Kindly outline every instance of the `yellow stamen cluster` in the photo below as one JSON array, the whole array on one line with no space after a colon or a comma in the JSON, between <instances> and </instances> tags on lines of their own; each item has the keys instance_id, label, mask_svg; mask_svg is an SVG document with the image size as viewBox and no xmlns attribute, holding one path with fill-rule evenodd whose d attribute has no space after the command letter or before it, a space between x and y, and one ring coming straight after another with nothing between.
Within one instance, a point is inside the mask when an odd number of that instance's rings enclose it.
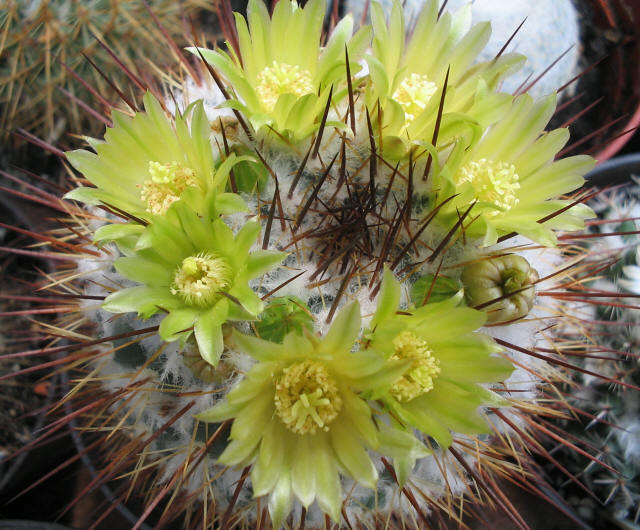
<instances>
[{"instance_id":1,"label":"yellow stamen cluster","mask_svg":"<svg viewBox=\"0 0 640 530\"><path fill-rule=\"evenodd\" d=\"M470 162L460 170L456 180L458 185L469 181L476 192L478 200L491 203L507 211L516 206L519 202L517 191L520 187L519 178L514 165L504 162L482 158L477 161ZM487 215L498 215L499 211L487 212Z\"/></svg>"},{"instance_id":2,"label":"yellow stamen cluster","mask_svg":"<svg viewBox=\"0 0 640 530\"><path fill-rule=\"evenodd\" d=\"M301 68L297 65L291 65L274 61L271 66L265 67L260 73L257 78L258 83L255 90L264 108L268 112L272 112L274 109L279 97L284 94L292 94L299 97L315 92L312 80L312 76L309 71Z\"/></svg>"},{"instance_id":3,"label":"yellow stamen cluster","mask_svg":"<svg viewBox=\"0 0 640 530\"><path fill-rule=\"evenodd\" d=\"M154 161L149 161L149 169L150 179L143 182L141 186L141 200L147 205L146 211L156 215L160 215L164 214L171 204L178 200L185 189L190 186L198 186L198 181L193 170L176 162L164 164Z\"/></svg>"},{"instance_id":4,"label":"yellow stamen cluster","mask_svg":"<svg viewBox=\"0 0 640 530\"><path fill-rule=\"evenodd\" d=\"M322 364L316 361L306 360L291 365L283 370L275 382L276 389L274 400L277 415L289 430L297 434L315 434L320 430L329 431L328 425L335 420L342 406L342 400L339 394L337 384Z\"/></svg>"},{"instance_id":5,"label":"yellow stamen cluster","mask_svg":"<svg viewBox=\"0 0 640 530\"><path fill-rule=\"evenodd\" d=\"M400 401L407 402L432 390L434 386L434 379L440 374L439 360L433 357L426 342L410 331L402 331L393 341L395 352L390 359L395 360L409 360L413 361L408 370L392 384L390 391L393 396Z\"/></svg>"},{"instance_id":6,"label":"yellow stamen cluster","mask_svg":"<svg viewBox=\"0 0 640 530\"><path fill-rule=\"evenodd\" d=\"M176 271L171 289L172 294L180 295L188 304L199 306L211 305L220 295L220 291L229 285L232 275L232 271L226 260L208 253L201 253L185 258L182 262L180 268Z\"/></svg>"},{"instance_id":7,"label":"yellow stamen cluster","mask_svg":"<svg viewBox=\"0 0 640 530\"><path fill-rule=\"evenodd\" d=\"M437 85L431 81L424 75L413 73L403 79L400 85L393 94L393 99L401 105L405 114L405 121L407 124L414 120L426 107L431 98L437 90Z\"/></svg>"}]
</instances>

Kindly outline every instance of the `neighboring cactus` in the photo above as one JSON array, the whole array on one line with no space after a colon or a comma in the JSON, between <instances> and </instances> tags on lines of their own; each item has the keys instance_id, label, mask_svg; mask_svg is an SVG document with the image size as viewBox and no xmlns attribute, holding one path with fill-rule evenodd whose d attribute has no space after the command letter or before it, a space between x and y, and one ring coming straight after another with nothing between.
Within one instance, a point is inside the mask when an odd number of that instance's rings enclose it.
<instances>
[{"instance_id":1,"label":"neighboring cactus","mask_svg":"<svg viewBox=\"0 0 640 530\"><path fill-rule=\"evenodd\" d=\"M487 63L472 65L490 32L486 23L470 28L447 13L438 17L438 0L429 0L407 43L401 5L395 1L387 23L380 8L373 8L373 24L353 33L353 21L347 16L323 39L324 0L311 0L302 8L288 0L279 0L271 14L261 0L250 0L246 20L238 14L234 31L225 15L230 46L227 50L190 49L203 59L219 90L184 83L168 97L157 92L143 96L145 112L116 113L104 140L88 139L90 148L67 153L76 187L66 197L85 203L85 209L67 202L59 206L76 224L48 239L73 266L59 271L50 288L79 298L77 312L60 323L71 344L70 367L83 367L67 400L82 399L88 428L104 435L110 457L104 479L129 471L153 507L165 497L168 504L157 525L186 511L191 525L205 527L262 526L268 509L273 527L303 525L429 526L428 511L462 525L462 505L486 501L501 508L518 528L526 526L495 482L502 476L539 491L544 487L529 452L545 452L537 442L557 404L556 385L570 377L572 366L561 358L573 346L552 328L579 321L571 290L597 256L574 244L592 211L577 197L564 196L580 187L594 160L584 155L555 160L568 138L567 130L544 131L556 105L555 94L539 100L499 92L500 80L524 58L509 53ZM420 60L425 41L448 52L429 66Z\"/></svg>"},{"instance_id":2,"label":"neighboring cactus","mask_svg":"<svg viewBox=\"0 0 640 530\"><path fill-rule=\"evenodd\" d=\"M591 204L602 222L591 228L591 232L610 235L599 239L590 249L593 253L615 262L590 287L615 301L612 306L605 305L593 306L594 323L587 330L599 342L584 350L584 357L579 364L585 369L619 379L622 384L614 387L587 374L581 375L578 379L581 385L564 389L569 404L588 413L579 423L562 421L562 427L592 445L591 455L615 469L607 469L586 458L563 451L563 462L571 473L580 478L599 500L605 504L604 510L594 499L579 494L565 476L556 477L563 493L587 522L598 528L614 524L622 528L629 528L640 521L640 402L637 390L640 385L640 367L638 353L640 349L640 309L637 301L640 294L640 234L640 192L636 180L633 185L603 194Z\"/></svg>"},{"instance_id":3,"label":"neighboring cactus","mask_svg":"<svg viewBox=\"0 0 640 530\"><path fill-rule=\"evenodd\" d=\"M167 49L157 45L164 38L142 3L137 0L5 0L0 11L0 140L6 141L10 133L19 128L47 137L51 141L55 141L65 132L79 133L90 126L95 129L99 122L92 121L84 109L62 92L63 90L91 105L96 103L88 91L63 67L63 63L96 88L99 94L112 101L115 94L84 54L99 67L116 86L122 87L127 84L125 72L109 68L113 61L97 41L95 36L109 45L132 72L149 62L161 65L166 61ZM188 42L183 36L186 27L185 20L196 15L199 9L210 8L211 3L203 0L188 0L178 3L167 0L151 2L153 11L166 31L179 42Z\"/></svg>"}]
</instances>

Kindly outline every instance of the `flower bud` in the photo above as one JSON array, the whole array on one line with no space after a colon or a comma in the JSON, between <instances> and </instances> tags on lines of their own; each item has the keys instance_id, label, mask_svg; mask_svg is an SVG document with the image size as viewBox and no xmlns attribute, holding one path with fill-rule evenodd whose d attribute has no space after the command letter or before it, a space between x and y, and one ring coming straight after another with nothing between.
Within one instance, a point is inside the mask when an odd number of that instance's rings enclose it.
<instances>
[{"instance_id":1,"label":"flower bud","mask_svg":"<svg viewBox=\"0 0 640 530\"><path fill-rule=\"evenodd\" d=\"M215 366L203 359L195 341L188 341L184 348L180 352L183 358L184 365L189 369L198 380L208 383L213 383L217 385L222 385L235 375L235 370L233 365L223 359ZM228 326L224 326L223 331L225 338L227 342L230 329Z\"/></svg>"},{"instance_id":2,"label":"flower bud","mask_svg":"<svg viewBox=\"0 0 640 530\"><path fill-rule=\"evenodd\" d=\"M485 311L488 315L487 324L508 323L526 316L533 307L535 299L535 290L534 283L538 280L538 275L525 258L517 255L508 255L492 257L471 263L464 268L461 279L465 290L465 297L469 306Z\"/></svg>"}]
</instances>

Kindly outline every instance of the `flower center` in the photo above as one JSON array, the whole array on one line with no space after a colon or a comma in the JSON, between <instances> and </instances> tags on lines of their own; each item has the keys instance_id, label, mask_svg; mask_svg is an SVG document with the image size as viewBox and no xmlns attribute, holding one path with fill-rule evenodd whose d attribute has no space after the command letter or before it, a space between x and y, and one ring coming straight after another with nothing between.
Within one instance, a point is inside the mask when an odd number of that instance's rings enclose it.
<instances>
[{"instance_id":1,"label":"flower center","mask_svg":"<svg viewBox=\"0 0 640 530\"><path fill-rule=\"evenodd\" d=\"M198 181L193 170L175 162L164 164L154 161L149 161L149 173L151 178L142 183L140 196L142 201L147 205L146 211L156 215L160 215L164 214L171 204L179 200L180 196L185 189L190 186L198 186Z\"/></svg>"},{"instance_id":2,"label":"flower center","mask_svg":"<svg viewBox=\"0 0 640 530\"><path fill-rule=\"evenodd\" d=\"M479 200L492 203L506 212L516 206L519 202L517 191L520 187L519 178L514 165L500 161L494 161L483 158L477 161L470 162L461 169L457 177L457 184L468 182L472 184ZM493 211L486 214L492 216L499 215L499 211Z\"/></svg>"},{"instance_id":3,"label":"flower center","mask_svg":"<svg viewBox=\"0 0 640 530\"><path fill-rule=\"evenodd\" d=\"M229 285L232 275L232 271L225 259L204 252L185 258L175 274L170 293L179 295L189 304L199 306L207 306L217 299L220 291Z\"/></svg>"},{"instance_id":4,"label":"flower center","mask_svg":"<svg viewBox=\"0 0 640 530\"><path fill-rule=\"evenodd\" d=\"M329 431L328 426L337 416L342 406L342 400L338 392L337 384L323 365L315 361L306 360L292 365L284 369L275 382L276 389L274 400L277 415L289 430L297 434L314 434L320 430Z\"/></svg>"},{"instance_id":5,"label":"flower center","mask_svg":"<svg viewBox=\"0 0 640 530\"><path fill-rule=\"evenodd\" d=\"M258 84L256 88L256 92L263 106L268 113L273 111L280 95L287 94L293 94L298 97L315 92L312 82L312 75L308 70L302 69L297 65L291 65L284 63L278 63L274 60L272 65L264 68L257 77Z\"/></svg>"},{"instance_id":6,"label":"flower center","mask_svg":"<svg viewBox=\"0 0 640 530\"><path fill-rule=\"evenodd\" d=\"M440 372L439 361L433 357L426 342L410 331L402 331L393 341L395 352L390 359L395 360L413 360L409 369L391 385L391 394L400 401L409 401L432 390L434 386L434 380Z\"/></svg>"},{"instance_id":7,"label":"flower center","mask_svg":"<svg viewBox=\"0 0 640 530\"><path fill-rule=\"evenodd\" d=\"M406 124L412 122L425 108L431 98L437 90L437 85L429 80L425 75L413 73L403 79L400 85L395 91L392 97L396 101L401 105L404 111Z\"/></svg>"}]
</instances>

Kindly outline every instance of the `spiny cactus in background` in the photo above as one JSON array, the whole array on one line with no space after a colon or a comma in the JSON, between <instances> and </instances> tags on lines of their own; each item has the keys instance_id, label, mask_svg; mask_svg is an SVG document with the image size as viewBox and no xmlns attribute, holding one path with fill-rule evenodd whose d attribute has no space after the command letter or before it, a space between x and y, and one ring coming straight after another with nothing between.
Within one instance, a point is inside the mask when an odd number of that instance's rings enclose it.
<instances>
[{"instance_id":1,"label":"spiny cactus in background","mask_svg":"<svg viewBox=\"0 0 640 530\"><path fill-rule=\"evenodd\" d=\"M578 312L578 299L596 300L586 282L609 264L606 258L581 245L586 220L592 217L582 177L595 163L589 156L556 157L573 150L567 129L545 130L556 109L556 93L540 99L500 92L501 81L526 59L504 51L489 62L474 61L490 36L488 23L470 27L464 14L440 13L438 0L429 0L409 36L399 1L387 17L378 4L372 3L372 24L356 31L349 15L325 32L326 2L280 0L271 11L259 0L250 0L246 18L222 11L227 49L189 48L212 77L210 86L200 79L150 86L141 97L145 109L113 110L104 140L88 138L89 147L66 153L71 187L64 200L45 199L64 214L68 223L43 238L58 251L48 253L61 263L48 291L69 300L54 335L66 337L70 345L53 345L39 354L62 353L76 384L63 401L80 409L72 415L110 456L96 483L127 474L149 503L136 528L164 501L157 525L183 514L188 526L261 528L269 516L273 526L425 526L463 523L464 512L485 504L503 510L515 528L528 527L498 485L501 478L543 495L547 488L532 453L554 459L538 441L544 433L575 449L546 419L568 414L556 388L581 368L563 359L577 346L573 334L595 324ZM618 380L602 368L589 373L610 383Z\"/></svg>"},{"instance_id":2,"label":"spiny cactus in background","mask_svg":"<svg viewBox=\"0 0 640 530\"><path fill-rule=\"evenodd\" d=\"M563 388L569 404L588 413L582 417L580 423L561 421L562 426L575 436L591 445L591 454L614 469L599 466L585 457L563 450L557 452L556 457L561 458L571 473L582 480L597 499L579 494L572 482L556 477L563 493L587 522L598 528L615 524L625 528L640 521L640 400L637 392L627 386L616 386L600 381L588 374L582 374L579 378L580 385ZM635 179L633 185L604 193L591 203L602 222L591 229L594 234L609 234L591 245L591 251L611 260L612 266L601 272L598 278L592 282L591 288L602 295L609 293L616 302L612 305L594 305L585 309L597 323L590 348L586 348L580 366L587 370L605 374L635 387L640 386L640 367L638 354L640 345L640 309L637 302L640 290L640 190ZM598 501L605 502L605 508L600 507Z\"/></svg>"},{"instance_id":3,"label":"spiny cactus in background","mask_svg":"<svg viewBox=\"0 0 640 530\"><path fill-rule=\"evenodd\" d=\"M75 79L71 70L107 99L112 101L115 93L110 87L110 82L124 89L126 76L123 71L110 68L114 61L101 46L96 37L107 44L132 72L137 72L139 67L151 70L151 64L162 68L171 50L157 45L164 37L147 12L142 2L135 0L5 0L0 12L0 139L5 140L17 127L43 136L54 142L65 131L77 133L100 125L99 121L88 119L89 115L77 98L84 102L89 99L89 91ZM212 7L213 3L203 0L188 0L178 3L167 0L153 1L153 9L165 31L179 42L189 42L183 36L189 27L189 18L195 16L198 10ZM110 81L105 80L98 72L104 72Z\"/></svg>"}]
</instances>

